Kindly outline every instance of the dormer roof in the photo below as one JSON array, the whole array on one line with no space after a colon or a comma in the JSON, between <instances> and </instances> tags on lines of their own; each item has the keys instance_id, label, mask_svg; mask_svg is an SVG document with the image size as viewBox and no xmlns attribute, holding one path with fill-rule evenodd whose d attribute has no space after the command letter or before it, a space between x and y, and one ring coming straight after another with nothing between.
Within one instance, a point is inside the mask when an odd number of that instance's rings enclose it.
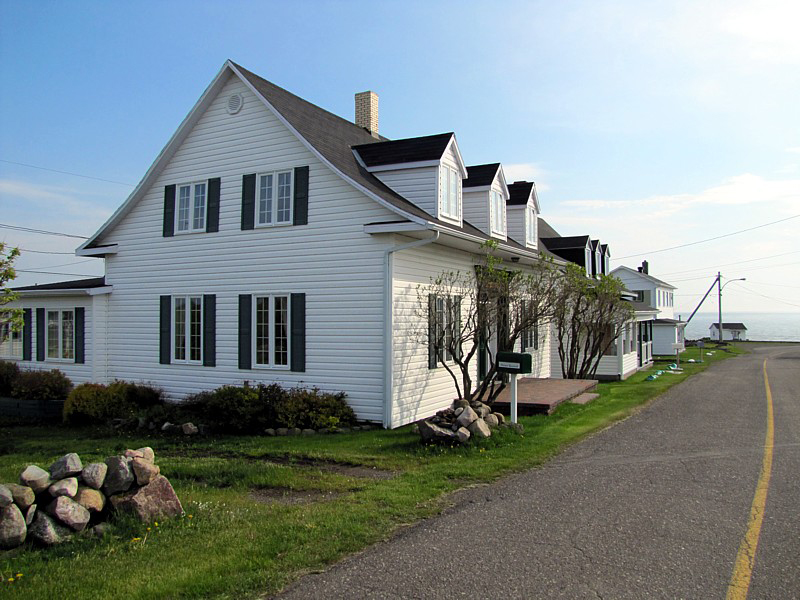
<instances>
[{"instance_id":1,"label":"dormer roof","mask_svg":"<svg viewBox=\"0 0 800 600\"><path fill-rule=\"evenodd\" d=\"M527 205L532 193L534 193L534 183L525 181L517 181L508 185L509 193L509 199L507 204L512 205Z\"/></svg>"},{"instance_id":2,"label":"dormer roof","mask_svg":"<svg viewBox=\"0 0 800 600\"><path fill-rule=\"evenodd\" d=\"M541 238L549 250L584 249L591 243L590 237L587 234L582 236L557 237L549 238Z\"/></svg>"},{"instance_id":3,"label":"dormer roof","mask_svg":"<svg viewBox=\"0 0 800 600\"><path fill-rule=\"evenodd\" d=\"M610 251L608 245L609 244L601 244L600 249L602 254L611 256L610 255Z\"/></svg>"},{"instance_id":4,"label":"dormer roof","mask_svg":"<svg viewBox=\"0 0 800 600\"><path fill-rule=\"evenodd\" d=\"M415 162L437 161L441 159L454 137L454 133L449 133L387 141L380 141L353 146L353 150L357 152L366 167L374 167L393 164L399 164Z\"/></svg>"},{"instance_id":5,"label":"dormer roof","mask_svg":"<svg viewBox=\"0 0 800 600\"><path fill-rule=\"evenodd\" d=\"M483 165L467 166L468 177L464 179L462 184L464 188L475 187L490 186L494 181L501 166L500 163L492 163Z\"/></svg>"}]
</instances>

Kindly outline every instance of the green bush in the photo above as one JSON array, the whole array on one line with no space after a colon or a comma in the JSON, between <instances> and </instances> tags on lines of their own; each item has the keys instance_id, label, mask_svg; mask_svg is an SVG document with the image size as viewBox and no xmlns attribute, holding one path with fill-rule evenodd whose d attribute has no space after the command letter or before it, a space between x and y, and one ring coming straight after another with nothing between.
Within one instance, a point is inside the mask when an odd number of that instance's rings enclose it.
<instances>
[{"instance_id":1,"label":"green bush","mask_svg":"<svg viewBox=\"0 0 800 600\"><path fill-rule=\"evenodd\" d=\"M12 387L12 397L26 399L43 401L62 400L66 398L72 388L72 382L65 374L57 369L36 371L21 370L18 375Z\"/></svg>"},{"instance_id":2,"label":"green bush","mask_svg":"<svg viewBox=\"0 0 800 600\"><path fill-rule=\"evenodd\" d=\"M13 386L20 372L18 365L14 362L4 361L0 361L0 396L10 396L12 393Z\"/></svg>"},{"instance_id":3,"label":"green bush","mask_svg":"<svg viewBox=\"0 0 800 600\"><path fill-rule=\"evenodd\" d=\"M63 414L63 422L73 425L103 424L115 418L129 419L139 414L146 413L155 408L164 404L164 394L162 390L149 385L138 384L117 380L108 385L89 383L80 385L73 389L65 402Z\"/></svg>"},{"instance_id":4,"label":"green bush","mask_svg":"<svg viewBox=\"0 0 800 600\"><path fill-rule=\"evenodd\" d=\"M344 393L330 394L317 389L295 388L287 390L276 384L254 386L224 386L215 390L196 394L186 399L179 409L186 417L205 424L214 431L228 433L260 433L267 427L311 428L318 429L326 428L330 429L355 422L355 414L346 402Z\"/></svg>"}]
</instances>

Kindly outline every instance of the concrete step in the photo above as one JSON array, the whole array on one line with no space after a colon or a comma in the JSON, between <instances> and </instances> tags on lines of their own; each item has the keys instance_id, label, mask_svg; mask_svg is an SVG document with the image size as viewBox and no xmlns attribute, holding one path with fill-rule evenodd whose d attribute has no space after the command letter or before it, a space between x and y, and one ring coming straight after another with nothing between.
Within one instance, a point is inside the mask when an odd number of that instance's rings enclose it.
<instances>
[{"instance_id":1,"label":"concrete step","mask_svg":"<svg viewBox=\"0 0 800 600\"><path fill-rule=\"evenodd\" d=\"M583 405L596 399L601 395L594 393L583 393L571 399L572 403Z\"/></svg>"}]
</instances>

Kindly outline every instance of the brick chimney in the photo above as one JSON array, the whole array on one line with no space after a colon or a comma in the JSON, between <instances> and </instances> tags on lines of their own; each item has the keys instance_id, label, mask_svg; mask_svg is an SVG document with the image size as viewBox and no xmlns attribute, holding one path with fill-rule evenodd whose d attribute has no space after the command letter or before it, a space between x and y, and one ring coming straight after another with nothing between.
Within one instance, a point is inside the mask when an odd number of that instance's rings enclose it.
<instances>
[{"instance_id":1,"label":"brick chimney","mask_svg":"<svg viewBox=\"0 0 800 600\"><path fill-rule=\"evenodd\" d=\"M371 91L366 91L355 94L355 124L368 130L374 138L378 138L378 95Z\"/></svg>"}]
</instances>

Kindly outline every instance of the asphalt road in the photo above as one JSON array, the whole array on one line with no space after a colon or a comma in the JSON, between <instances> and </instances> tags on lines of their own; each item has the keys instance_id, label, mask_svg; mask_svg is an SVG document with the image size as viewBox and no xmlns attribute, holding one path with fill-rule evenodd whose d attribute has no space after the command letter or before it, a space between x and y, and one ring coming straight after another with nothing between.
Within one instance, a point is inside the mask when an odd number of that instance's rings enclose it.
<instances>
[{"instance_id":1,"label":"asphalt road","mask_svg":"<svg viewBox=\"0 0 800 600\"><path fill-rule=\"evenodd\" d=\"M544 466L457 494L454 507L342 562L323 573L306 576L285 590L280 598L666 598L725 598L739 547L745 534L764 455L767 405L762 367L765 357L774 406L774 450L772 472L748 598L800 599L800 346L764 347L750 354L725 361L675 387L637 415L574 446Z\"/></svg>"}]
</instances>

